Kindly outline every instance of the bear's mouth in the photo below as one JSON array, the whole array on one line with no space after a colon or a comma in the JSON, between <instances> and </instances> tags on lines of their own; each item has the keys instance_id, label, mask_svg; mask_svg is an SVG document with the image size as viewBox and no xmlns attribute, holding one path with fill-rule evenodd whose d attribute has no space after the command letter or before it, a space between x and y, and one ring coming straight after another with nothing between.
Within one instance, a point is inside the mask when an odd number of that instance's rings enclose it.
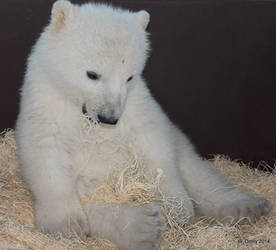
<instances>
[{"instance_id":1,"label":"bear's mouth","mask_svg":"<svg viewBox=\"0 0 276 250\"><path fill-rule=\"evenodd\" d=\"M93 120L92 119L88 114L87 109L85 104L83 104L82 108L82 112L84 116L86 116L87 119L92 122Z\"/></svg>"},{"instance_id":2,"label":"bear's mouth","mask_svg":"<svg viewBox=\"0 0 276 250\"><path fill-rule=\"evenodd\" d=\"M82 107L82 113L86 116L88 116L88 112L87 111L85 103Z\"/></svg>"}]
</instances>

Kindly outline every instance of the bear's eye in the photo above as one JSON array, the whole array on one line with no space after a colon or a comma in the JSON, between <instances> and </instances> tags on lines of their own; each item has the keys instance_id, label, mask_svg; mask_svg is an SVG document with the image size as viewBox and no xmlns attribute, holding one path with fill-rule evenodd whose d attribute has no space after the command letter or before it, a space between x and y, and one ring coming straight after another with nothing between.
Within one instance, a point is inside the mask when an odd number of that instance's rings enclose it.
<instances>
[{"instance_id":1,"label":"bear's eye","mask_svg":"<svg viewBox=\"0 0 276 250\"><path fill-rule=\"evenodd\" d=\"M87 77L93 80L98 80L100 77L101 76L96 73L92 71L87 71L86 74L87 72Z\"/></svg>"},{"instance_id":2,"label":"bear's eye","mask_svg":"<svg viewBox=\"0 0 276 250\"><path fill-rule=\"evenodd\" d=\"M130 76L127 80L127 82L131 81L133 78L133 76Z\"/></svg>"}]
</instances>

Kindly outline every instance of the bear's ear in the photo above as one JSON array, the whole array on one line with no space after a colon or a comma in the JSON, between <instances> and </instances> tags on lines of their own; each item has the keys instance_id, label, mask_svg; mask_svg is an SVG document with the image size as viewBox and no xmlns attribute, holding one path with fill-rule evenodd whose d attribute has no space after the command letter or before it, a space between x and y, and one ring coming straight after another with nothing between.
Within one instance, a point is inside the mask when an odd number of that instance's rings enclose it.
<instances>
[{"instance_id":1,"label":"bear's ear","mask_svg":"<svg viewBox=\"0 0 276 250\"><path fill-rule=\"evenodd\" d=\"M72 5L69 1L65 0L57 0L53 5L51 13L51 23L54 28L55 31L58 32L65 26L68 19L72 14L72 10L73 6Z\"/></svg>"},{"instance_id":2,"label":"bear's ear","mask_svg":"<svg viewBox=\"0 0 276 250\"><path fill-rule=\"evenodd\" d=\"M138 20L142 26L144 30L145 29L146 29L150 20L150 15L147 11L143 10L140 11L134 14L137 16Z\"/></svg>"}]
</instances>

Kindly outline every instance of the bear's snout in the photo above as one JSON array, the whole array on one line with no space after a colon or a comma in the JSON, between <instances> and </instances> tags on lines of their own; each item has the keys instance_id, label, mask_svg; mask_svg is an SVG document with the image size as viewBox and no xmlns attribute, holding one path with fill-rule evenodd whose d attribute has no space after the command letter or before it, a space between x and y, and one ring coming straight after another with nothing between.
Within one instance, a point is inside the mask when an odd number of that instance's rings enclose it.
<instances>
[{"instance_id":1,"label":"bear's snout","mask_svg":"<svg viewBox=\"0 0 276 250\"><path fill-rule=\"evenodd\" d=\"M117 124L118 120L117 118L111 117L106 117L102 115L99 114L98 116L98 120L102 123L114 125Z\"/></svg>"},{"instance_id":2,"label":"bear's snout","mask_svg":"<svg viewBox=\"0 0 276 250\"><path fill-rule=\"evenodd\" d=\"M103 116L105 115L98 114L97 117L99 122L106 124L115 125L117 124L118 120L118 118L114 118L113 116L109 117ZM88 113L85 103L82 107L82 113L87 116L89 116ZM89 119L91 119L90 116Z\"/></svg>"}]
</instances>

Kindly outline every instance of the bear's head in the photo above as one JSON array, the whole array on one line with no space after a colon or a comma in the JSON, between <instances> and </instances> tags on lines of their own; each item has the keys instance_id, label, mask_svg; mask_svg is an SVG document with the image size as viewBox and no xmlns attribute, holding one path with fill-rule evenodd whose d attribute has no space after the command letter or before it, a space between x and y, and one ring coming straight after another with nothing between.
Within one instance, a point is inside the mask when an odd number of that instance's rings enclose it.
<instances>
[{"instance_id":1,"label":"bear's head","mask_svg":"<svg viewBox=\"0 0 276 250\"><path fill-rule=\"evenodd\" d=\"M34 50L39 51L39 47L42 48L40 52L43 56L45 68L53 84L66 94L70 98L82 107L83 112L87 112L90 117L104 123L115 124L123 112L128 94L139 78L143 70L147 57L149 49L149 44L145 30L149 22L149 14L145 11L133 12L113 7L109 5L90 3L82 5L73 5L69 1L59 0L53 4L50 23L46 28L44 33L41 37L40 42Z\"/></svg>"}]
</instances>

